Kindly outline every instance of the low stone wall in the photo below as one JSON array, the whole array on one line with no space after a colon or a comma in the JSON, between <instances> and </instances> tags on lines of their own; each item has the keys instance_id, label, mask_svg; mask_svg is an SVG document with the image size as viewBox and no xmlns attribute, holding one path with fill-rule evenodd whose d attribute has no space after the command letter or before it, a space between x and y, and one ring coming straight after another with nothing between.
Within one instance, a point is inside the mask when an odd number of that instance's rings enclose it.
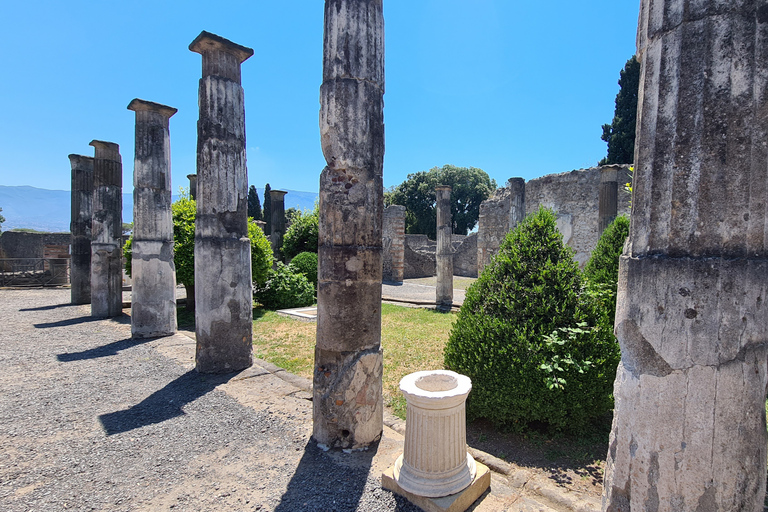
<instances>
[{"instance_id":1,"label":"low stone wall","mask_svg":"<svg viewBox=\"0 0 768 512\"><path fill-rule=\"evenodd\" d=\"M71 242L71 233L34 233L10 231L5 231L0 234L0 257L7 258L45 258L45 246L69 246Z\"/></svg>"},{"instance_id":2,"label":"low stone wall","mask_svg":"<svg viewBox=\"0 0 768 512\"><path fill-rule=\"evenodd\" d=\"M436 241L430 240L426 235L412 234L406 234L404 250L404 279L409 279L436 276ZM468 277L477 277L477 235L473 233L468 236L452 235L452 247L454 251L454 275Z\"/></svg>"}]
</instances>

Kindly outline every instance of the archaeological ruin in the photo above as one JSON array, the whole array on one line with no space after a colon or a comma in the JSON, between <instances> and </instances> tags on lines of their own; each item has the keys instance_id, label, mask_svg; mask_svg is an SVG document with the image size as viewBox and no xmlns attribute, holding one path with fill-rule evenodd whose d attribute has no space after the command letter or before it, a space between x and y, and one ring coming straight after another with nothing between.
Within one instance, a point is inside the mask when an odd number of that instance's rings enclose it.
<instances>
[{"instance_id":1,"label":"archaeological ruin","mask_svg":"<svg viewBox=\"0 0 768 512\"><path fill-rule=\"evenodd\" d=\"M282 260L281 251L283 244L283 240L286 230L285 207L285 199L286 191L278 190L270 190L271 208L271 224L272 228L270 238L274 258L275 262Z\"/></svg>"},{"instance_id":2,"label":"archaeological ruin","mask_svg":"<svg viewBox=\"0 0 768 512\"><path fill-rule=\"evenodd\" d=\"M120 241L122 232L122 164L118 144L94 140L89 144L94 147L93 176L93 212L91 234L91 313L94 318L105 318L119 316L122 312L122 246Z\"/></svg>"},{"instance_id":3,"label":"archaeological ruin","mask_svg":"<svg viewBox=\"0 0 768 512\"><path fill-rule=\"evenodd\" d=\"M174 108L140 99L133 99L127 108L136 113L135 140L133 222L131 320L133 338L143 338L169 335L176 332L176 283L173 248L173 224L171 210L170 142L169 120L178 110Z\"/></svg>"},{"instance_id":4,"label":"archaeological ruin","mask_svg":"<svg viewBox=\"0 0 768 512\"><path fill-rule=\"evenodd\" d=\"M452 190L450 186L442 185L435 187L437 212L436 217L436 235L437 240L436 255L436 308L440 311L449 312L453 304L453 277L454 273L452 239L451 194Z\"/></svg>"},{"instance_id":5,"label":"archaeological ruin","mask_svg":"<svg viewBox=\"0 0 768 512\"><path fill-rule=\"evenodd\" d=\"M71 263L70 270L71 300L72 304L89 304L91 300L91 284L90 280L91 266L91 234L93 207L93 157L71 154L69 158L71 165L71 223L70 227L71 235Z\"/></svg>"},{"instance_id":6,"label":"archaeological ruin","mask_svg":"<svg viewBox=\"0 0 768 512\"><path fill-rule=\"evenodd\" d=\"M318 310L313 389L313 437L320 445L349 449L366 447L380 438L383 426L381 323L383 182L384 131L383 114L384 74L384 23L381 1L325 0L324 20L323 80L320 91L321 104L320 119L321 146L327 165L320 175L319 216Z\"/></svg>"},{"instance_id":7,"label":"archaeological ruin","mask_svg":"<svg viewBox=\"0 0 768 512\"><path fill-rule=\"evenodd\" d=\"M607 511L644 510L707 511L763 510L766 484L766 449L768 441L765 420L768 351L766 298L767 252L768 127L766 86L768 39L768 6L754 2L642 0L637 53L642 64L630 237L621 260L615 327L622 354L615 385L615 409L604 482L603 509Z\"/></svg>"},{"instance_id":8,"label":"archaeological ruin","mask_svg":"<svg viewBox=\"0 0 768 512\"><path fill-rule=\"evenodd\" d=\"M244 96L241 80L241 63L253 55L253 50L204 31L189 46L190 50L202 55L202 77L199 82L199 111L197 157L197 188L195 239L196 367L200 373L224 373L245 369L253 364L252 335L252 303L251 250L247 229L247 185Z\"/></svg>"}]
</instances>

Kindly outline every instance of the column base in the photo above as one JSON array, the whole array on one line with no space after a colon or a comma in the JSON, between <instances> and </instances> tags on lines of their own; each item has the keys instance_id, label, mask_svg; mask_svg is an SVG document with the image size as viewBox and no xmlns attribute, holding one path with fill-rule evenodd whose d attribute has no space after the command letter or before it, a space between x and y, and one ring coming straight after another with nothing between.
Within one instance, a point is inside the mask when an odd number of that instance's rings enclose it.
<instances>
[{"instance_id":1,"label":"column base","mask_svg":"<svg viewBox=\"0 0 768 512\"><path fill-rule=\"evenodd\" d=\"M469 486L457 493L445 497L431 498L417 495L402 489L394 477L395 466L390 467L382 474L382 487L403 497L426 512L463 512L470 508L490 487L491 477L489 468L482 463L476 462L476 474Z\"/></svg>"}]
</instances>

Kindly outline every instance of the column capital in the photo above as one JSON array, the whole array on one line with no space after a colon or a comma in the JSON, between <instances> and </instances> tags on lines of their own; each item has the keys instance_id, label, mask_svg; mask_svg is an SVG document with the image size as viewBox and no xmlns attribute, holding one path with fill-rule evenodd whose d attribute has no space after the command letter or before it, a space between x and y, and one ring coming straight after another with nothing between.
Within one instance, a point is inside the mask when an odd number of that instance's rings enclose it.
<instances>
[{"instance_id":1,"label":"column capital","mask_svg":"<svg viewBox=\"0 0 768 512\"><path fill-rule=\"evenodd\" d=\"M135 112L142 111L152 111L157 112L164 117L169 118L173 116L178 110L178 109L172 107L149 101L136 98L134 98L126 108Z\"/></svg>"},{"instance_id":2,"label":"column capital","mask_svg":"<svg viewBox=\"0 0 768 512\"><path fill-rule=\"evenodd\" d=\"M283 200L284 196L288 193L287 191L279 190L270 190L270 198L272 199Z\"/></svg>"},{"instance_id":3,"label":"column capital","mask_svg":"<svg viewBox=\"0 0 768 512\"><path fill-rule=\"evenodd\" d=\"M78 167L84 164L92 166L94 158L90 156L81 155L77 154L69 154L68 157L73 168Z\"/></svg>"},{"instance_id":4,"label":"column capital","mask_svg":"<svg viewBox=\"0 0 768 512\"><path fill-rule=\"evenodd\" d=\"M116 143L106 141L96 140L92 140L89 145L95 147L96 158L111 158L117 161L121 161L121 157L119 151L119 145Z\"/></svg>"},{"instance_id":5,"label":"column capital","mask_svg":"<svg viewBox=\"0 0 768 512\"><path fill-rule=\"evenodd\" d=\"M439 185L435 186L435 191L452 191L452 187L448 185Z\"/></svg>"}]
</instances>

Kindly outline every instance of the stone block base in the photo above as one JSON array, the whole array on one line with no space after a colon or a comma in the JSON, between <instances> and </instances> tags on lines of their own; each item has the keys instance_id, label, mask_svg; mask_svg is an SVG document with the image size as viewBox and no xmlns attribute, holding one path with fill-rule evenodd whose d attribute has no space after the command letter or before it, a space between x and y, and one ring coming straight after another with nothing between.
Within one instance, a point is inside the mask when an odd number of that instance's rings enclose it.
<instances>
[{"instance_id":1,"label":"stone block base","mask_svg":"<svg viewBox=\"0 0 768 512\"><path fill-rule=\"evenodd\" d=\"M393 477L394 465L382 474L382 487L403 497L426 512L464 512L490 487L491 477L489 468L480 462L476 462L477 470L475 478L467 488L458 493L438 498L429 498L413 494L401 488Z\"/></svg>"}]
</instances>

